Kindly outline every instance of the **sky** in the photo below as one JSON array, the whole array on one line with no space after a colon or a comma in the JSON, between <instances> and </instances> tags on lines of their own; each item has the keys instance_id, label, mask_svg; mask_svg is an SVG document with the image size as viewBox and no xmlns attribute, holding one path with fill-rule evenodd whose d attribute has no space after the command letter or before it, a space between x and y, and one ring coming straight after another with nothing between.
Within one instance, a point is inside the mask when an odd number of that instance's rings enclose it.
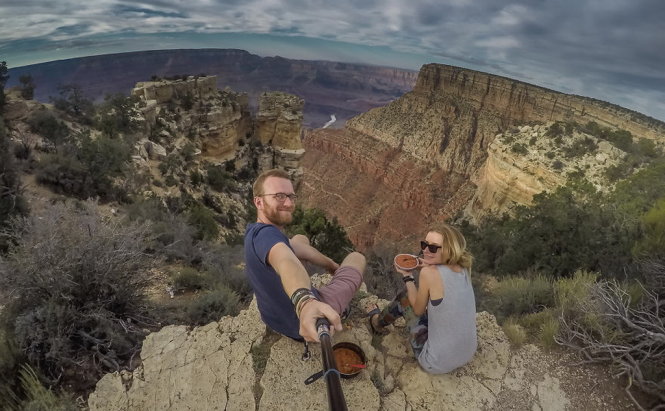
<instances>
[{"instance_id":1,"label":"sky","mask_svg":"<svg viewBox=\"0 0 665 411\"><path fill-rule=\"evenodd\" d=\"M563 92L601 99L665 121L665 0L339 0L326 2L321 0L148 0L140 2L101 0L0 0L0 61L6 61L9 68L59 59L129 51L182 48L238 48L263 56L281 56L290 58L354 62L415 69L429 62L448 64L504 76Z\"/></svg>"}]
</instances>

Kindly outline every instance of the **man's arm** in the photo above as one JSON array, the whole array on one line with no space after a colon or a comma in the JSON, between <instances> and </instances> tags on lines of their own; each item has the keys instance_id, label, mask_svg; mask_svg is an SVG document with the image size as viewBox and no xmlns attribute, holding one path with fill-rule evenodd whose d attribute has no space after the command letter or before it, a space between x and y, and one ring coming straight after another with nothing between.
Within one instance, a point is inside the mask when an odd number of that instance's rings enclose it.
<instances>
[{"instance_id":1,"label":"man's arm","mask_svg":"<svg viewBox=\"0 0 665 411\"><path fill-rule=\"evenodd\" d=\"M330 258L326 256L310 245L299 241L295 241L291 240L290 244L295 254L298 259L308 261L312 263L325 268L333 274L340 266Z\"/></svg>"},{"instance_id":2,"label":"man's arm","mask_svg":"<svg viewBox=\"0 0 665 411\"><path fill-rule=\"evenodd\" d=\"M280 277L284 289L289 298L298 288L304 288L311 289L311 284L307 272L296 255L285 243L279 242L272 247L268 255L268 263L273 267ZM307 341L319 341L315 325L316 318L325 317L331 322L335 330L342 331L342 326L340 316L334 309L327 304L319 301L312 301L307 303L302 310L300 317L300 334Z\"/></svg>"}]
</instances>

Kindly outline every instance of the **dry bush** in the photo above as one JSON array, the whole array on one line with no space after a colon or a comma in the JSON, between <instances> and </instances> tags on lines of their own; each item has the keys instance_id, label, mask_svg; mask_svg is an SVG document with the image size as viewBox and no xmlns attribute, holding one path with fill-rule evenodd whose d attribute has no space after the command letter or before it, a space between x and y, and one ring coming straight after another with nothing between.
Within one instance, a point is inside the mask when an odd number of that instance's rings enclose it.
<instances>
[{"instance_id":1,"label":"dry bush","mask_svg":"<svg viewBox=\"0 0 665 411\"><path fill-rule=\"evenodd\" d=\"M404 289L404 285L401 279L401 275L397 273L394 267L394 256L399 253L394 246L377 245L367 253L367 267L364 276L364 281L369 292L378 296L384 299L392 300L398 292Z\"/></svg>"},{"instance_id":2,"label":"dry bush","mask_svg":"<svg viewBox=\"0 0 665 411\"><path fill-rule=\"evenodd\" d=\"M251 287L244 272L244 247L240 245L207 244L202 249L202 266L216 282L214 288L227 287L237 295L242 303L249 303L253 294Z\"/></svg>"},{"instance_id":3,"label":"dry bush","mask_svg":"<svg viewBox=\"0 0 665 411\"><path fill-rule=\"evenodd\" d=\"M13 234L16 244L4 259L0 259L0 286L9 291L11 299L3 314L11 316L9 320L16 343L32 365L38 367L50 383L74 382L77 388L87 388L96 382L101 374L129 364L138 351L149 319L146 314L143 291L146 280L144 273L153 259L144 252L148 244L149 227L144 224L122 224L118 220L102 218L94 201L74 204L56 204L42 217L34 217L15 221Z\"/></svg>"},{"instance_id":4,"label":"dry bush","mask_svg":"<svg viewBox=\"0 0 665 411\"><path fill-rule=\"evenodd\" d=\"M629 389L634 385L644 392L653 396L661 403L665 403L665 313L662 309L665 305L665 268L662 260L646 262L643 267L649 287L643 289L641 302L632 302L630 294L616 281L585 282L576 292L582 294L584 298L574 300L575 309L563 310L557 343L576 349L588 362L609 362L616 371L617 376L625 376L628 380L626 391L639 407Z\"/></svg>"}]
</instances>

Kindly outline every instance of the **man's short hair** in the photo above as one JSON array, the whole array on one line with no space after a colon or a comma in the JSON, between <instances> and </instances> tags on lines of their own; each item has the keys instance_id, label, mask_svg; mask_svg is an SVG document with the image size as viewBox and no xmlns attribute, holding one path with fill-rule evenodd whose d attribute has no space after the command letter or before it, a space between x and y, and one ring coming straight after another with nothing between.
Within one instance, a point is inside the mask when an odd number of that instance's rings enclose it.
<instances>
[{"instance_id":1,"label":"man's short hair","mask_svg":"<svg viewBox=\"0 0 665 411\"><path fill-rule=\"evenodd\" d=\"M289 174L283 170L279 169L270 169L260 174L255 181L253 185L253 198L264 194L263 190L263 186L265 181L268 177L277 177L286 179L290 180Z\"/></svg>"}]
</instances>

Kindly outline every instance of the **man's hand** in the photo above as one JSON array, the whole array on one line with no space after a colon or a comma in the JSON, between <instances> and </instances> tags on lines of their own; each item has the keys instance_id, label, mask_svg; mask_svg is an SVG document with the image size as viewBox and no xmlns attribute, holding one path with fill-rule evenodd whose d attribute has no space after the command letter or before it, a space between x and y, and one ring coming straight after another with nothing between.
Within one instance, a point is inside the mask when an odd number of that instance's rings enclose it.
<instances>
[{"instance_id":1,"label":"man's hand","mask_svg":"<svg viewBox=\"0 0 665 411\"><path fill-rule=\"evenodd\" d=\"M323 317L327 318L331 324L330 332L332 337L335 330L340 331L342 330L342 325L340 316L331 306L321 301L313 300L304 306L300 314L300 326L299 333L307 342L319 342L318 335L315 324L317 319Z\"/></svg>"},{"instance_id":2,"label":"man's hand","mask_svg":"<svg viewBox=\"0 0 665 411\"><path fill-rule=\"evenodd\" d=\"M331 259L330 260L330 261L327 267L327 268L331 274L334 274L339 267L340 267L338 263L337 263Z\"/></svg>"}]
</instances>

